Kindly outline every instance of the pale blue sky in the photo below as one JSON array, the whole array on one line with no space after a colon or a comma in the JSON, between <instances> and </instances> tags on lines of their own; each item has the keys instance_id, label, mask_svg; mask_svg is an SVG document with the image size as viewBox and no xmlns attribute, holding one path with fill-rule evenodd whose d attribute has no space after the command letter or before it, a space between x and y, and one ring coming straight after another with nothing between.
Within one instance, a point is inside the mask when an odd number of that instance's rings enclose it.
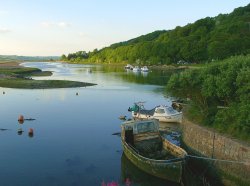
<instances>
[{"instance_id":1,"label":"pale blue sky","mask_svg":"<svg viewBox=\"0 0 250 186\"><path fill-rule=\"evenodd\" d=\"M12 54L19 55L59 55L82 50L88 51L96 48L100 49L113 43L128 40L132 38L158 30L166 30L173 29L177 26L183 26L189 23L192 23L199 19L207 17L214 17L221 13L230 13L235 8L248 5L249 0L211 0L207 1L197 0L177 0L173 1L167 0L0 0L0 55Z\"/></svg>"}]
</instances>

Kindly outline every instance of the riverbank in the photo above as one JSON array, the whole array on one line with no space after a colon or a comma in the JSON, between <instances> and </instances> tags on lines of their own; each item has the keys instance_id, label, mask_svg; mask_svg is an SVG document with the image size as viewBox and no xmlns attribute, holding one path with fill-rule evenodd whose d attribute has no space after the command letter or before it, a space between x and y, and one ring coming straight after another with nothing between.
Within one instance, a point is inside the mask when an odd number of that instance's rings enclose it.
<instances>
[{"instance_id":1,"label":"riverbank","mask_svg":"<svg viewBox=\"0 0 250 186\"><path fill-rule=\"evenodd\" d=\"M221 181L224 185L246 185L250 184L250 146L248 143L233 139L217 132L211 129L201 126L190 121L185 117L182 124L182 139L184 143L191 151L200 156L211 158L206 160L206 167L203 167L204 175L206 170L212 166L215 170L216 174L220 177ZM197 158L195 161L199 161Z\"/></svg>"},{"instance_id":2,"label":"riverbank","mask_svg":"<svg viewBox=\"0 0 250 186\"><path fill-rule=\"evenodd\" d=\"M62 80L35 80L30 77L33 76L48 76L52 75L52 72L46 71L41 71L40 69L36 68L31 68L20 66L20 62L0 62L0 87L13 88L34 89L40 89L61 88L83 87L97 85L92 83L74 81Z\"/></svg>"},{"instance_id":3,"label":"riverbank","mask_svg":"<svg viewBox=\"0 0 250 186\"><path fill-rule=\"evenodd\" d=\"M13 67L18 68L22 68L22 66L20 66L20 62L10 62L0 61L0 68L15 68Z\"/></svg>"},{"instance_id":4,"label":"riverbank","mask_svg":"<svg viewBox=\"0 0 250 186\"><path fill-rule=\"evenodd\" d=\"M206 65L204 64L196 64L180 65L154 65L138 64L130 64L133 66L138 66L143 67L141 66L146 66L151 69L165 69L169 70L188 69L199 69L204 67ZM108 65L117 66L121 66L122 68L128 63L121 62L123 63L109 63L97 62L93 63L87 62L80 61L82 62L68 61L60 61L63 62L73 64L90 64L105 65L110 66Z\"/></svg>"}]
</instances>

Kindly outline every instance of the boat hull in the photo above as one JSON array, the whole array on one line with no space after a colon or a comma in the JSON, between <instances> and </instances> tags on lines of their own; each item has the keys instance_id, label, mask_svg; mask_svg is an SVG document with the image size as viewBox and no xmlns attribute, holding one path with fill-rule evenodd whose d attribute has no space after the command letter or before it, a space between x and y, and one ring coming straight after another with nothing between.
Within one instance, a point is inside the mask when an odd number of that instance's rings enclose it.
<instances>
[{"instance_id":1,"label":"boat hull","mask_svg":"<svg viewBox=\"0 0 250 186\"><path fill-rule=\"evenodd\" d=\"M179 160L175 159L174 161L168 160L157 160L151 159L144 157L139 154L130 146L124 141L122 139L122 144L124 152L124 153L129 160L136 166L143 171L146 172L151 175L164 179L174 182L180 183L181 181L182 173L183 159L180 158Z\"/></svg>"},{"instance_id":2,"label":"boat hull","mask_svg":"<svg viewBox=\"0 0 250 186\"><path fill-rule=\"evenodd\" d=\"M177 114L175 115L167 116L161 115L163 116L157 115L159 116L155 115L149 115L138 113L132 111L132 116L133 118L146 119L153 119L151 118L157 119L161 122L166 122L181 123L182 121L182 113Z\"/></svg>"}]
</instances>

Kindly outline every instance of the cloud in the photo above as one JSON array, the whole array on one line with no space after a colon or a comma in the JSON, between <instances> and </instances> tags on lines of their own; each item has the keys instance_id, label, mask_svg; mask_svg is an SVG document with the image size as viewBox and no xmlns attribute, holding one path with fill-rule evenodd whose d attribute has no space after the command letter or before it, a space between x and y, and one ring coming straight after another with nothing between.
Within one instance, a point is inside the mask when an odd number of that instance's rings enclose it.
<instances>
[{"instance_id":1,"label":"cloud","mask_svg":"<svg viewBox=\"0 0 250 186\"><path fill-rule=\"evenodd\" d=\"M64 22L43 22L42 21L41 26L48 28L54 27L57 28L55 27L60 28L65 28L70 26L70 23Z\"/></svg>"},{"instance_id":2,"label":"cloud","mask_svg":"<svg viewBox=\"0 0 250 186\"><path fill-rule=\"evenodd\" d=\"M12 31L6 28L0 28L0 34L3 34L11 32Z\"/></svg>"},{"instance_id":3,"label":"cloud","mask_svg":"<svg viewBox=\"0 0 250 186\"><path fill-rule=\"evenodd\" d=\"M61 27L62 28L69 27L71 25L68 23L64 22L60 22L56 24L58 25L57 26Z\"/></svg>"},{"instance_id":4,"label":"cloud","mask_svg":"<svg viewBox=\"0 0 250 186\"><path fill-rule=\"evenodd\" d=\"M81 37L88 37L88 34L87 34L83 32L79 32L78 35Z\"/></svg>"},{"instance_id":5,"label":"cloud","mask_svg":"<svg viewBox=\"0 0 250 186\"><path fill-rule=\"evenodd\" d=\"M43 22L42 21L41 26L45 27L49 27L53 26L53 23L49 22Z\"/></svg>"}]
</instances>

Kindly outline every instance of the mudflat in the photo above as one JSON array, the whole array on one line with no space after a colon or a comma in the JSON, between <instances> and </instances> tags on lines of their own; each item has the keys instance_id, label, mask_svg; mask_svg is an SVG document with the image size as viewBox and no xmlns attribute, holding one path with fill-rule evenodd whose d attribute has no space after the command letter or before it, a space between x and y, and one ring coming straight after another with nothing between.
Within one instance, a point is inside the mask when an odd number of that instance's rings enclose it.
<instances>
[{"instance_id":1,"label":"mudflat","mask_svg":"<svg viewBox=\"0 0 250 186\"><path fill-rule=\"evenodd\" d=\"M0 60L0 68L14 68L12 67L17 68L22 68L24 67L20 66L20 62L1 62Z\"/></svg>"}]
</instances>

